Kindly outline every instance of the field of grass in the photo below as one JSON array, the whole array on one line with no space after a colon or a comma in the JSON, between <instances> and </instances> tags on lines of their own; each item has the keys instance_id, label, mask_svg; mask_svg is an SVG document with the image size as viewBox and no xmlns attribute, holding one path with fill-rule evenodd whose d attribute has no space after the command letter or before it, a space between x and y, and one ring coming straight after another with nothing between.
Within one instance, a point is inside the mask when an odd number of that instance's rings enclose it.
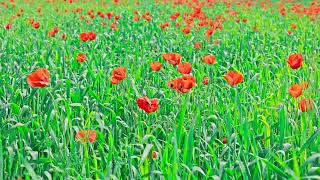
<instances>
[{"instance_id":1,"label":"field of grass","mask_svg":"<svg viewBox=\"0 0 320 180\"><path fill-rule=\"evenodd\" d=\"M3 0L0 5L0 179L197 179L320 179L320 98L320 1L297 1L187 0L96 1L92 0ZM157 67L153 62L161 62L161 68ZM228 76L232 70L236 77ZM193 69L185 66L187 61Z\"/></svg>"}]
</instances>

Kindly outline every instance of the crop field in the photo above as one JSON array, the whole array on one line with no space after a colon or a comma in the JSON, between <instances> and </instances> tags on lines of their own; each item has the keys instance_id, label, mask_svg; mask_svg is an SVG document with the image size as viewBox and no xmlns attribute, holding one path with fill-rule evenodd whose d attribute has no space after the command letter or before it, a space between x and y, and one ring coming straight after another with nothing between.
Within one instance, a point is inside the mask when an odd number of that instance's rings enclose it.
<instances>
[{"instance_id":1,"label":"crop field","mask_svg":"<svg viewBox=\"0 0 320 180\"><path fill-rule=\"evenodd\" d=\"M320 1L296 0L110 0L0 0L0 176L0 180L13 179L17 180L42 179L203 179L320 179Z\"/></svg>"}]
</instances>

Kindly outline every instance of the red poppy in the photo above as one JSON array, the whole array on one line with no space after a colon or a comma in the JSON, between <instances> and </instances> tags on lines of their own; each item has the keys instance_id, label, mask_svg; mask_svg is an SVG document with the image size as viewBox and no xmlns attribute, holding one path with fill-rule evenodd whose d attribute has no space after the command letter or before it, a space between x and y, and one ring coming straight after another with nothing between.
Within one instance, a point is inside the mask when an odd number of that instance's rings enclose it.
<instances>
[{"instance_id":1,"label":"red poppy","mask_svg":"<svg viewBox=\"0 0 320 180\"><path fill-rule=\"evenodd\" d=\"M133 21L139 21L140 17L139 19L139 16L134 16L133 19Z\"/></svg>"},{"instance_id":2,"label":"red poppy","mask_svg":"<svg viewBox=\"0 0 320 180\"><path fill-rule=\"evenodd\" d=\"M50 75L49 71L45 68L39 68L34 72L29 75L28 75L27 79L27 83L32 87L42 87L40 88L46 87L49 83L50 79Z\"/></svg>"},{"instance_id":3,"label":"red poppy","mask_svg":"<svg viewBox=\"0 0 320 180\"><path fill-rule=\"evenodd\" d=\"M29 18L28 20L29 24L33 24L34 23L34 19L33 18Z\"/></svg>"},{"instance_id":4,"label":"red poppy","mask_svg":"<svg viewBox=\"0 0 320 180\"><path fill-rule=\"evenodd\" d=\"M79 131L78 131L75 137L76 137L76 139L84 143L88 142L89 141L91 143L95 141L96 141L97 135L95 130L81 130Z\"/></svg>"},{"instance_id":5,"label":"red poppy","mask_svg":"<svg viewBox=\"0 0 320 180\"><path fill-rule=\"evenodd\" d=\"M114 84L118 84L123 80L125 79L126 75L126 68L122 67L119 67L115 69L112 72L112 76L111 83Z\"/></svg>"},{"instance_id":6,"label":"red poppy","mask_svg":"<svg viewBox=\"0 0 320 180\"><path fill-rule=\"evenodd\" d=\"M209 77L204 77L202 81L203 84L206 85L209 83Z\"/></svg>"},{"instance_id":7,"label":"red poppy","mask_svg":"<svg viewBox=\"0 0 320 180\"><path fill-rule=\"evenodd\" d=\"M227 74L223 76L225 77L224 78L227 80L228 84L232 85L236 85L242 82L243 81L243 77L241 73L236 72L229 70Z\"/></svg>"},{"instance_id":8,"label":"red poppy","mask_svg":"<svg viewBox=\"0 0 320 180\"><path fill-rule=\"evenodd\" d=\"M80 37L81 41L85 42L89 40L88 33L86 32L84 32L80 34Z\"/></svg>"},{"instance_id":9,"label":"red poppy","mask_svg":"<svg viewBox=\"0 0 320 180\"><path fill-rule=\"evenodd\" d=\"M38 22L31 25L36 29L38 29L40 27L40 23Z\"/></svg>"},{"instance_id":10,"label":"red poppy","mask_svg":"<svg viewBox=\"0 0 320 180\"><path fill-rule=\"evenodd\" d=\"M5 27L7 29L11 29L12 25L10 24L6 24Z\"/></svg>"},{"instance_id":11,"label":"red poppy","mask_svg":"<svg viewBox=\"0 0 320 180\"><path fill-rule=\"evenodd\" d=\"M248 20L246 19L248 18L244 18L242 21L245 23L247 23Z\"/></svg>"},{"instance_id":12,"label":"red poppy","mask_svg":"<svg viewBox=\"0 0 320 180\"><path fill-rule=\"evenodd\" d=\"M189 92L191 88L192 88L196 85L196 81L194 77L190 75L186 75L179 78L175 79L174 79L168 82L168 86L172 89L173 89L180 93L184 93Z\"/></svg>"},{"instance_id":13,"label":"red poppy","mask_svg":"<svg viewBox=\"0 0 320 180\"><path fill-rule=\"evenodd\" d=\"M209 55L202 57L202 61L207 64L214 64L216 61L216 57L212 55Z\"/></svg>"},{"instance_id":14,"label":"red poppy","mask_svg":"<svg viewBox=\"0 0 320 180\"><path fill-rule=\"evenodd\" d=\"M48 34L49 36L54 37L55 36L55 32L53 31L49 31Z\"/></svg>"},{"instance_id":15,"label":"red poppy","mask_svg":"<svg viewBox=\"0 0 320 180\"><path fill-rule=\"evenodd\" d=\"M152 151L152 158L155 159L157 158L158 154L158 152L154 151Z\"/></svg>"},{"instance_id":16,"label":"red poppy","mask_svg":"<svg viewBox=\"0 0 320 180\"><path fill-rule=\"evenodd\" d=\"M177 65L180 64L181 59L181 55L177 53L174 53L170 52L168 53L162 53L162 55L163 59L169 62L169 63L173 65Z\"/></svg>"},{"instance_id":17,"label":"red poppy","mask_svg":"<svg viewBox=\"0 0 320 180\"><path fill-rule=\"evenodd\" d=\"M147 97L139 97L136 102L139 108L145 111L145 112L149 114L150 113L155 112L158 108L159 107L158 103L158 99L156 98L150 99Z\"/></svg>"},{"instance_id":18,"label":"red poppy","mask_svg":"<svg viewBox=\"0 0 320 180\"><path fill-rule=\"evenodd\" d=\"M195 49L201 49L202 46L201 43L195 43L194 46Z\"/></svg>"},{"instance_id":19,"label":"red poppy","mask_svg":"<svg viewBox=\"0 0 320 180\"><path fill-rule=\"evenodd\" d=\"M182 74L189 74L192 70L192 66L187 62L183 63L182 63L177 66L178 71Z\"/></svg>"},{"instance_id":20,"label":"red poppy","mask_svg":"<svg viewBox=\"0 0 320 180\"><path fill-rule=\"evenodd\" d=\"M297 25L295 24L291 24L292 29L296 29L297 27Z\"/></svg>"},{"instance_id":21,"label":"red poppy","mask_svg":"<svg viewBox=\"0 0 320 180\"><path fill-rule=\"evenodd\" d=\"M96 33L94 32L88 32L88 39L91 40L91 41L96 39Z\"/></svg>"},{"instance_id":22,"label":"red poppy","mask_svg":"<svg viewBox=\"0 0 320 180\"><path fill-rule=\"evenodd\" d=\"M293 86L289 88L289 92L291 96L296 98L300 96L302 93L302 86L301 88L300 84L294 84Z\"/></svg>"},{"instance_id":23,"label":"red poppy","mask_svg":"<svg viewBox=\"0 0 320 180\"><path fill-rule=\"evenodd\" d=\"M153 62L152 62L150 66L153 71L160 71L160 70L162 66L163 65L159 62L157 61Z\"/></svg>"},{"instance_id":24,"label":"red poppy","mask_svg":"<svg viewBox=\"0 0 320 180\"><path fill-rule=\"evenodd\" d=\"M81 53L80 52L77 56L77 58L76 58L78 62L83 62L87 59L86 58L85 54Z\"/></svg>"},{"instance_id":25,"label":"red poppy","mask_svg":"<svg viewBox=\"0 0 320 180\"><path fill-rule=\"evenodd\" d=\"M289 30L287 30L287 32L290 36L292 33L292 32L289 28Z\"/></svg>"},{"instance_id":26,"label":"red poppy","mask_svg":"<svg viewBox=\"0 0 320 180\"><path fill-rule=\"evenodd\" d=\"M59 32L59 28L58 27L54 27L52 31L55 33L58 33Z\"/></svg>"},{"instance_id":27,"label":"red poppy","mask_svg":"<svg viewBox=\"0 0 320 180\"><path fill-rule=\"evenodd\" d=\"M301 54L291 54L288 59L287 62L289 66L293 69L297 69L301 67L303 62L303 58Z\"/></svg>"},{"instance_id":28,"label":"red poppy","mask_svg":"<svg viewBox=\"0 0 320 180\"><path fill-rule=\"evenodd\" d=\"M189 34L191 32L191 28L187 26L188 27L183 28L182 31L184 34Z\"/></svg>"},{"instance_id":29,"label":"red poppy","mask_svg":"<svg viewBox=\"0 0 320 180\"><path fill-rule=\"evenodd\" d=\"M303 112L307 112L308 110L312 110L313 106L312 108L313 101L310 99L302 99L299 103L300 110Z\"/></svg>"},{"instance_id":30,"label":"red poppy","mask_svg":"<svg viewBox=\"0 0 320 180\"><path fill-rule=\"evenodd\" d=\"M61 39L65 40L67 38L66 34L62 34L61 37Z\"/></svg>"},{"instance_id":31,"label":"red poppy","mask_svg":"<svg viewBox=\"0 0 320 180\"><path fill-rule=\"evenodd\" d=\"M227 143L227 139L225 138L223 138L222 141L223 144L226 144Z\"/></svg>"}]
</instances>

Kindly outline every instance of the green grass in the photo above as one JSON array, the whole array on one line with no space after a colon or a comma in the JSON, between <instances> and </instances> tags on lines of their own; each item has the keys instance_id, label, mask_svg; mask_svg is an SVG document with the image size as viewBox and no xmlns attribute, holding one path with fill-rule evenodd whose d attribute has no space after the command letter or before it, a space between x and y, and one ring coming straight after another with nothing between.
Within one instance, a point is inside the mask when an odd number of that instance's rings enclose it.
<instances>
[{"instance_id":1,"label":"green grass","mask_svg":"<svg viewBox=\"0 0 320 180\"><path fill-rule=\"evenodd\" d=\"M209 179L213 178L230 179L279 179L320 178L320 118L319 114L320 64L320 31L319 18L312 22L308 16L299 16L289 11L286 17L281 16L276 5L265 11L256 6L248 7L232 5L233 9L239 12L239 17L248 19L248 23L236 23L234 18L227 17L222 30L217 31L209 38L204 36L205 28L197 32L194 27L189 35L184 35L181 31L183 24L182 14L193 11L185 5L178 5L174 10L170 4L141 1L140 6L131 2L115 5L109 1L105 8L91 3L67 3L61 0L54 4L43 1L28 3L16 0L16 7L6 9L0 6L0 25L12 24L11 30L0 27L0 127L0 179L14 179L20 177L26 179L38 179L39 176L45 179L103 179L107 178L116 179L177 179ZM192 73L197 80L197 85L188 93L180 94L168 87L167 82L182 75L174 67L160 57L162 52L175 52L181 54L183 62L190 62L193 68ZM50 84L44 88L32 88L27 84L26 77L40 67L47 67L51 75ZM117 25L119 29L115 31L108 27L113 20L102 19L97 16L88 24L79 18L81 14L88 18L86 12L90 9L105 12L111 11L121 17ZM160 107L155 113L147 114L136 106L137 96L146 96L159 99ZM98 136L94 143L81 143L75 139L76 132L83 129L96 129ZM244 82L236 86L229 86L223 77L229 69L241 72L244 77ZM112 69L121 66L127 67L127 78L118 85L111 85L110 81ZM290 96L288 89L292 84L307 81L310 87L297 99ZM303 66L297 70L290 69L286 61L291 53L301 53L304 58ZM220 3L202 10L211 18L221 14L225 15L226 6ZM313 110L302 114L297 104L301 98L311 98L314 102ZM97 40L84 43L79 40L79 33L94 30L97 34ZM149 10L153 21L148 22L141 18L139 22L132 21L133 10L138 10L141 15ZM213 65L205 65L200 57L211 54L217 57L217 63ZM163 66L160 72L151 72L150 63L154 61L160 61ZM181 15L177 20L182 26L177 28L168 16L179 11ZM42 24L37 30L27 23L30 16ZM75 60L79 51L87 55L87 61L80 63ZM59 27L60 31L54 39L47 33L55 26ZM21 17L9 20L21 7L25 10ZM166 21L170 21L170 26L163 31L158 25ZM287 31L294 22L298 26L290 36ZM70 11L78 6L85 10L79 14ZM201 42L203 47L199 50L193 48L194 42ZM206 75L211 79L206 87L201 82ZM60 14L53 11L57 8L61 11L68 9L69 13ZM151 151L159 152L156 159L151 158ZM36 13L37 7L42 7L42 17ZM66 33L68 39L60 40L61 33ZM213 40L220 40L220 46L212 44ZM254 25L258 27L258 32L253 32ZM227 144L222 143L223 138L227 138ZM290 10L291 4L287 2L286 7ZM99 25L103 21L107 22L106 26Z\"/></svg>"}]
</instances>

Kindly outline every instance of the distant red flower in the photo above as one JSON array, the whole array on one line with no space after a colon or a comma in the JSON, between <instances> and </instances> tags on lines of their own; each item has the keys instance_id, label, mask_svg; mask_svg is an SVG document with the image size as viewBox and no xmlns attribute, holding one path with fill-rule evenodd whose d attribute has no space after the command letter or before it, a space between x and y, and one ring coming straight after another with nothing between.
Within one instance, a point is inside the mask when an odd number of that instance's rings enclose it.
<instances>
[{"instance_id":1,"label":"distant red flower","mask_svg":"<svg viewBox=\"0 0 320 180\"><path fill-rule=\"evenodd\" d=\"M6 24L5 27L7 29L11 29L12 25L10 24Z\"/></svg>"},{"instance_id":2,"label":"distant red flower","mask_svg":"<svg viewBox=\"0 0 320 180\"><path fill-rule=\"evenodd\" d=\"M53 31L49 31L48 34L49 36L54 37L55 36L55 32Z\"/></svg>"},{"instance_id":3,"label":"distant red flower","mask_svg":"<svg viewBox=\"0 0 320 180\"><path fill-rule=\"evenodd\" d=\"M158 99L156 98L150 99L147 97L139 97L136 102L139 108L143 110L147 113L148 113L148 114L156 111L159 107L158 103Z\"/></svg>"},{"instance_id":4,"label":"distant red flower","mask_svg":"<svg viewBox=\"0 0 320 180\"><path fill-rule=\"evenodd\" d=\"M160 71L160 70L162 66L163 65L159 62L157 61L153 62L152 62L150 66L153 71Z\"/></svg>"},{"instance_id":5,"label":"distant red flower","mask_svg":"<svg viewBox=\"0 0 320 180\"><path fill-rule=\"evenodd\" d=\"M88 39L91 40L91 41L96 39L96 33L94 32L88 32Z\"/></svg>"},{"instance_id":6,"label":"distant red flower","mask_svg":"<svg viewBox=\"0 0 320 180\"><path fill-rule=\"evenodd\" d=\"M119 67L115 69L112 72L112 76L111 83L114 84L118 84L123 80L125 79L126 75L126 68L122 67Z\"/></svg>"},{"instance_id":7,"label":"distant red flower","mask_svg":"<svg viewBox=\"0 0 320 180\"><path fill-rule=\"evenodd\" d=\"M184 34L189 34L191 32L191 28L187 26L188 27L183 28L182 31Z\"/></svg>"},{"instance_id":8,"label":"distant red flower","mask_svg":"<svg viewBox=\"0 0 320 180\"><path fill-rule=\"evenodd\" d=\"M196 80L193 76L189 75L186 75L179 78L174 79L168 82L168 86L172 89L173 89L180 93L184 93L189 92L191 88L193 88L196 84Z\"/></svg>"},{"instance_id":9,"label":"distant red flower","mask_svg":"<svg viewBox=\"0 0 320 180\"><path fill-rule=\"evenodd\" d=\"M87 59L86 58L85 54L81 53L80 52L77 56L77 58L76 58L78 62L83 62Z\"/></svg>"},{"instance_id":10,"label":"distant red flower","mask_svg":"<svg viewBox=\"0 0 320 180\"><path fill-rule=\"evenodd\" d=\"M287 32L290 36L292 33L292 32L289 28L289 30L287 30Z\"/></svg>"},{"instance_id":11,"label":"distant red flower","mask_svg":"<svg viewBox=\"0 0 320 180\"><path fill-rule=\"evenodd\" d=\"M179 64L178 64L177 68L180 73L183 74L189 74L192 70L192 66L187 62Z\"/></svg>"},{"instance_id":12,"label":"distant red flower","mask_svg":"<svg viewBox=\"0 0 320 180\"><path fill-rule=\"evenodd\" d=\"M36 29L38 29L40 27L40 23L38 22L31 25Z\"/></svg>"},{"instance_id":13,"label":"distant red flower","mask_svg":"<svg viewBox=\"0 0 320 180\"><path fill-rule=\"evenodd\" d=\"M297 27L297 25L295 24L291 24L292 29L296 29Z\"/></svg>"},{"instance_id":14,"label":"distant red flower","mask_svg":"<svg viewBox=\"0 0 320 180\"><path fill-rule=\"evenodd\" d=\"M227 143L227 139L225 138L223 138L222 141L223 144L226 144Z\"/></svg>"},{"instance_id":15,"label":"distant red flower","mask_svg":"<svg viewBox=\"0 0 320 180\"><path fill-rule=\"evenodd\" d=\"M84 143L87 143L89 141L91 143L95 141L96 141L97 135L95 130L82 130L78 131L75 137L78 140Z\"/></svg>"},{"instance_id":16,"label":"distant red flower","mask_svg":"<svg viewBox=\"0 0 320 180\"><path fill-rule=\"evenodd\" d=\"M302 93L302 86L301 88L300 84L294 84L293 86L288 89L291 96L296 98L300 96Z\"/></svg>"},{"instance_id":17,"label":"distant red flower","mask_svg":"<svg viewBox=\"0 0 320 180\"><path fill-rule=\"evenodd\" d=\"M206 64L212 64L216 63L216 57L212 55L209 55L202 57L202 61Z\"/></svg>"},{"instance_id":18,"label":"distant red flower","mask_svg":"<svg viewBox=\"0 0 320 180\"><path fill-rule=\"evenodd\" d=\"M27 79L27 83L32 87L42 87L40 88L46 87L49 83L50 79L50 75L49 71L45 68L39 68L34 72L29 75L28 75Z\"/></svg>"},{"instance_id":19,"label":"distant red flower","mask_svg":"<svg viewBox=\"0 0 320 180\"><path fill-rule=\"evenodd\" d=\"M65 34L61 34L61 39L65 40L67 37L67 35Z\"/></svg>"},{"instance_id":20,"label":"distant red flower","mask_svg":"<svg viewBox=\"0 0 320 180\"><path fill-rule=\"evenodd\" d=\"M157 158L158 154L158 152L154 151L152 151L152 158L155 159Z\"/></svg>"},{"instance_id":21,"label":"distant red flower","mask_svg":"<svg viewBox=\"0 0 320 180\"><path fill-rule=\"evenodd\" d=\"M133 21L139 21L140 20L139 16L134 16L133 19Z\"/></svg>"},{"instance_id":22,"label":"distant red flower","mask_svg":"<svg viewBox=\"0 0 320 180\"><path fill-rule=\"evenodd\" d=\"M53 30L54 33L58 33L59 32L59 28L58 27L54 27Z\"/></svg>"},{"instance_id":23,"label":"distant red flower","mask_svg":"<svg viewBox=\"0 0 320 180\"><path fill-rule=\"evenodd\" d=\"M209 83L209 77L204 77L202 81L203 84L206 85Z\"/></svg>"},{"instance_id":24,"label":"distant red flower","mask_svg":"<svg viewBox=\"0 0 320 180\"><path fill-rule=\"evenodd\" d=\"M248 21L248 19L247 18L243 18L242 22L243 21L245 23L249 22Z\"/></svg>"},{"instance_id":25,"label":"distant red flower","mask_svg":"<svg viewBox=\"0 0 320 180\"><path fill-rule=\"evenodd\" d=\"M232 85L236 85L242 82L243 81L243 77L241 73L236 72L229 70L227 74L223 76L225 77L224 78L227 80L228 84Z\"/></svg>"},{"instance_id":26,"label":"distant red flower","mask_svg":"<svg viewBox=\"0 0 320 180\"><path fill-rule=\"evenodd\" d=\"M33 24L34 23L34 19L33 18L29 18L28 20L29 24Z\"/></svg>"},{"instance_id":27,"label":"distant red flower","mask_svg":"<svg viewBox=\"0 0 320 180\"><path fill-rule=\"evenodd\" d=\"M88 33L84 32L80 34L80 37L81 41L85 42L89 40Z\"/></svg>"},{"instance_id":28,"label":"distant red flower","mask_svg":"<svg viewBox=\"0 0 320 180\"><path fill-rule=\"evenodd\" d=\"M312 99L302 99L299 103L300 110L303 112L308 112L306 111L312 110L313 107L312 106L313 102Z\"/></svg>"},{"instance_id":29,"label":"distant red flower","mask_svg":"<svg viewBox=\"0 0 320 180\"><path fill-rule=\"evenodd\" d=\"M162 53L162 55L163 59L169 62L169 63L173 65L177 65L180 64L181 59L181 55L177 53L174 53L170 52L168 53Z\"/></svg>"},{"instance_id":30,"label":"distant red flower","mask_svg":"<svg viewBox=\"0 0 320 180\"><path fill-rule=\"evenodd\" d=\"M197 49L201 49L202 46L201 43L194 43L194 48Z\"/></svg>"},{"instance_id":31,"label":"distant red flower","mask_svg":"<svg viewBox=\"0 0 320 180\"><path fill-rule=\"evenodd\" d=\"M289 55L287 62L289 66L293 69L297 69L301 67L303 62L303 58L301 54L293 54Z\"/></svg>"}]
</instances>

